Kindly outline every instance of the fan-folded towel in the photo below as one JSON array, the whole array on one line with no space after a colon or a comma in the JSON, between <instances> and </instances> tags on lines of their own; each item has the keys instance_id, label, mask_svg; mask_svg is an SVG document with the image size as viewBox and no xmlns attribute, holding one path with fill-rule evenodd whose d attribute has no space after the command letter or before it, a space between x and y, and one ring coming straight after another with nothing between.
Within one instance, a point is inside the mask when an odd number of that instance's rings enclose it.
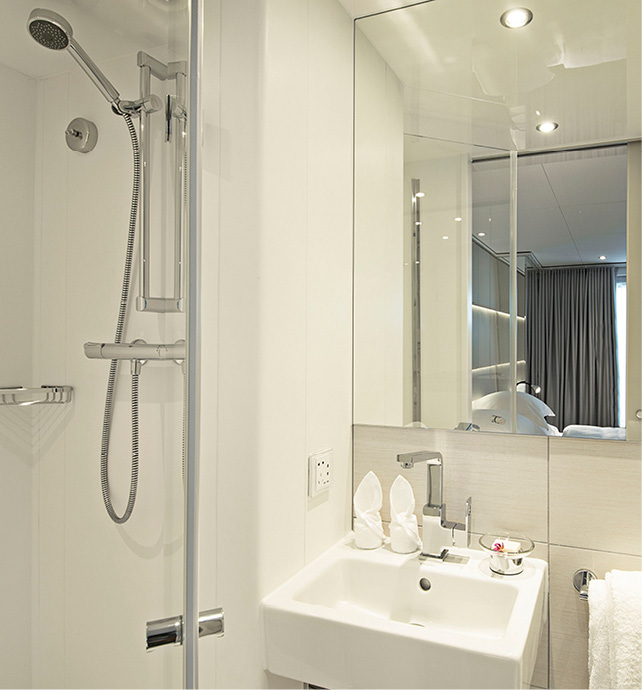
<instances>
[{"instance_id":1,"label":"fan-folded towel","mask_svg":"<svg viewBox=\"0 0 642 690\"><path fill-rule=\"evenodd\" d=\"M589 685L590 690L624 689L640 689L642 685L642 572L614 570L607 574L604 581L594 580L589 583Z\"/></svg>"}]
</instances>

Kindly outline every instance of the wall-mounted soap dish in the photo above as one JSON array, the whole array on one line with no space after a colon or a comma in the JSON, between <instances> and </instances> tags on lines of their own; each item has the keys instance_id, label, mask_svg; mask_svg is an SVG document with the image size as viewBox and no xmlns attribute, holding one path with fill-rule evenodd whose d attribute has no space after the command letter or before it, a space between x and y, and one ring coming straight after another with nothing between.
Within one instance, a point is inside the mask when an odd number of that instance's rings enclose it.
<instances>
[{"instance_id":1,"label":"wall-mounted soap dish","mask_svg":"<svg viewBox=\"0 0 642 690\"><path fill-rule=\"evenodd\" d=\"M494 572L501 575L518 575L524 570L524 558L534 550L534 544L532 540L520 534L511 534L499 532L483 535L479 540L480 547L490 556L490 569Z\"/></svg>"}]
</instances>

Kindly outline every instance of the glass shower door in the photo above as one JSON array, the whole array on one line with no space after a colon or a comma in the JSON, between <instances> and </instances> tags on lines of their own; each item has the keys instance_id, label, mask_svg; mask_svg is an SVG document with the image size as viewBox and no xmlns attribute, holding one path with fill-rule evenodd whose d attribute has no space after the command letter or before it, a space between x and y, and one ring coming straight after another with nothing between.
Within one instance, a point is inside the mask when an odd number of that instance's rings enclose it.
<instances>
[{"instance_id":1,"label":"glass shower door","mask_svg":"<svg viewBox=\"0 0 642 690\"><path fill-rule=\"evenodd\" d=\"M183 614L185 558L185 425L187 312L184 276L187 260L187 213L186 154L189 42L189 9L185 4L155 0L79 3L72 0L46 0L44 10L21 0L0 0L0 78L4 97L0 103L2 167L2 315L0 373L0 516L4 524L5 564L0 609L12 625L0 635L0 687L182 687L184 682L183 648L172 645L146 652L146 622ZM112 359L117 359L110 404L105 402ZM149 230L141 247L141 212ZM109 517L105 503L111 504L120 522ZM129 270L129 291L122 288Z\"/></svg>"}]
</instances>

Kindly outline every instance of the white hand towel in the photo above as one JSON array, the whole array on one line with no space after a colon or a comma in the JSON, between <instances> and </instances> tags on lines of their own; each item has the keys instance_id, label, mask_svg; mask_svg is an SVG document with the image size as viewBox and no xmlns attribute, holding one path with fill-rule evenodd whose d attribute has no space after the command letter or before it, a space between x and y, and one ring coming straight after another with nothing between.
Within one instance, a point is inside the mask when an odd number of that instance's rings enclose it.
<instances>
[{"instance_id":1,"label":"white hand towel","mask_svg":"<svg viewBox=\"0 0 642 690\"><path fill-rule=\"evenodd\" d=\"M612 687L622 690L642 688L642 572L613 570L605 576L610 598L609 616L611 624L609 628L610 638L609 643Z\"/></svg>"},{"instance_id":2,"label":"white hand towel","mask_svg":"<svg viewBox=\"0 0 642 690\"><path fill-rule=\"evenodd\" d=\"M398 553L413 553L420 544L417 525L417 519L414 514L415 504L415 497L410 483L402 476L398 475L393 484L390 491L390 502L391 516L390 533L392 550Z\"/></svg>"},{"instance_id":3,"label":"white hand towel","mask_svg":"<svg viewBox=\"0 0 642 690\"><path fill-rule=\"evenodd\" d=\"M608 620L608 608L607 583L603 580L596 579L589 582L588 596L589 610L589 633L588 654L589 690L609 690L611 686L610 659Z\"/></svg>"},{"instance_id":4,"label":"white hand towel","mask_svg":"<svg viewBox=\"0 0 642 690\"><path fill-rule=\"evenodd\" d=\"M371 470L362 480L354 496L355 520L354 524L355 544L360 549L373 549L381 546L385 539L380 512L382 505L382 490L378 478Z\"/></svg>"}]
</instances>

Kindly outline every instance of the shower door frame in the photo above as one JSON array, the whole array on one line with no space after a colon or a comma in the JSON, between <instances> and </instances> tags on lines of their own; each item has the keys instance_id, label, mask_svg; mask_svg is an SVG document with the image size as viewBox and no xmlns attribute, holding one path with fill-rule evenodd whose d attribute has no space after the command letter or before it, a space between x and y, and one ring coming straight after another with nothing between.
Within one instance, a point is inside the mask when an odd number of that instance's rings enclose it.
<instances>
[{"instance_id":1,"label":"shower door frame","mask_svg":"<svg viewBox=\"0 0 642 690\"><path fill-rule=\"evenodd\" d=\"M202 0L190 0L189 11L188 113L187 118L188 146L188 190L186 319L187 409L184 530L185 534L184 565L183 644L183 688L198 688L198 622L199 614L198 591L198 455L199 425L200 313L200 183L199 166L200 96Z\"/></svg>"}]
</instances>

